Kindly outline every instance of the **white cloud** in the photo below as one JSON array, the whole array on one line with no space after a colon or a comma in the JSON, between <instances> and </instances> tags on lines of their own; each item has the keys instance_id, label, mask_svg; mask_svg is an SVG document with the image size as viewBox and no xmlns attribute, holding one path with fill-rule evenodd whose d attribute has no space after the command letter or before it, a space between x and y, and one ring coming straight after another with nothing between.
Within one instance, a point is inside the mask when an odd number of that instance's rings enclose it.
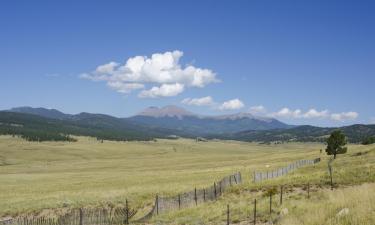
<instances>
[{"instance_id":1,"label":"white cloud","mask_svg":"<svg viewBox=\"0 0 375 225\"><path fill-rule=\"evenodd\" d=\"M331 119L336 121L340 121L342 122L348 120L353 120L357 118L359 114L356 112L344 112L340 113L337 113L331 114Z\"/></svg>"},{"instance_id":2,"label":"white cloud","mask_svg":"<svg viewBox=\"0 0 375 225\"><path fill-rule=\"evenodd\" d=\"M235 110L240 109L244 107L244 103L238 99L231 99L233 100L226 101L221 104L219 108L221 110Z\"/></svg>"},{"instance_id":3,"label":"white cloud","mask_svg":"<svg viewBox=\"0 0 375 225\"><path fill-rule=\"evenodd\" d=\"M98 66L94 72L81 74L80 77L94 81L105 81L111 88L114 83L116 87L120 86L122 87L126 86L135 88L113 88L122 93L128 93L137 89L144 88L145 84L155 84L160 85L160 87L154 86L149 90L143 91L138 95L144 97L150 96L154 98L155 94L147 94L150 93L157 93L173 87L175 91L169 92L179 94L184 90L184 87L197 87L201 88L211 83L219 82L214 72L208 69L198 68L191 65L186 66L182 66L179 61L183 54L183 52L177 50L172 52L158 53L154 54L150 57L144 56L136 56L128 59L123 65L113 62ZM175 95L165 93L156 96L160 97L169 96L173 96Z\"/></svg>"},{"instance_id":4,"label":"white cloud","mask_svg":"<svg viewBox=\"0 0 375 225\"><path fill-rule=\"evenodd\" d=\"M173 84L163 84L159 87L152 87L152 88L148 90L144 90L140 92L138 96L142 98L148 98L167 97L176 96L184 91L184 85L182 84L177 83Z\"/></svg>"},{"instance_id":5,"label":"white cloud","mask_svg":"<svg viewBox=\"0 0 375 225\"><path fill-rule=\"evenodd\" d=\"M300 109L292 110L286 107L283 108L277 112L271 113L270 116L274 117L291 118L297 118L301 117L302 111Z\"/></svg>"},{"instance_id":6,"label":"white cloud","mask_svg":"<svg viewBox=\"0 0 375 225\"><path fill-rule=\"evenodd\" d=\"M327 110L318 111L315 109L311 109L309 110L301 116L304 118L310 119L311 118L324 118L329 117L329 111Z\"/></svg>"},{"instance_id":7,"label":"white cloud","mask_svg":"<svg viewBox=\"0 0 375 225\"><path fill-rule=\"evenodd\" d=\"M197 98L186 98L181 101L182 104L190 105L201 106L210 106L216 104L211 96L205 96L207 97Z\"/></svg>"},{"instance_id":8,"label":"white cloud","mask_svg":"<svg viewBox=\"0 0 375 225\"><path fill-rule=\"evenodd\" d=\"M301 119L329 119L337 121L344 121L357 119L356 118L360 115L356 112L350 112L332 113L332 114L327 110L325 110L319 111L313 108L307 111L308 112L303 112L300 109L292 110L286 107L285 107L280 110L279 111L268 114L268 116L279 118Z\"/></svg>"},{"instance_id":9,"label":"white cloud","mask_svg":"<svg viewBox=\"0 0 375 225\"><path fill-rule=\"evenodd\" d=\"M266 108L262 105L257 105L259 106L254 106L250 107L249 113L250 112L252 114L256 115L263 114L267 112Z\"/></svg>"}]
</instances>

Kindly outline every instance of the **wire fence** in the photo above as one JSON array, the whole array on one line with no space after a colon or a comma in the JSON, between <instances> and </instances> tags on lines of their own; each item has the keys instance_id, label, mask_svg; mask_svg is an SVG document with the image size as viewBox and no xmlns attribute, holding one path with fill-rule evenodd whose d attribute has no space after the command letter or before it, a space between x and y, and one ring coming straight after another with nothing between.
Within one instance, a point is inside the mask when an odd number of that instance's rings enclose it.
<instances>
[{"instance_id":1,"label":"wire fence","mask_svg":"<svg viewBox=\"0 0 375 225\"><path fill-rule=\"evenodd\" d=\"M275 223L288 213L288 209L283 206L286 203L291 199L296 199L296 195L300 199L304 198L309 199L311 196L311 188L313 187L309 182L301 187L301 190L295 191L290 187L282 185L277 187L271 187L261 196L259 196L247 202L245 206L242 204L237 203L227 204L223 210L222 208L221 221L220 219L215 223L219 225L240 224L273 224ZM315 188L314 192L317 191Z\"/></svg>"},{"instance_id":2,"label":"wire fence","mask_svg":"<svg viewBox=\"0 0 375 225\"><path fill-rule=\"evenodd\" d=\"M170 197L165 197L156 195L155 202L151 210L146 215L141 218L136 220L132 220L137 211L129 208L127 200L124 207L94 208L69 209L59 216L52 217L48 216L29 215L0 220L0 225L119 225L133 223L140 223L145 222L153 216L172 211L195 206L210 201L215 201L230 187L242 183L241 172L227 176L207 188L197 189ZM256 218L261 218L268 213L264 209L266 200L263 198L258 200L262 207L257 209L255 200L253 208L253 216L250 209L244 212L228 205L225 214L227 218L223 219L223 223L229 224L229 221L233 222L240 221L249 221L253 218L252 222L256 223ZM303 166L315 164L320 162L320 158L309 160L299 160L285 167L276 170L263 172L254 172L254 182L270 179L285 175L294 170ZM272 205L278 204L271 199L274 197L280 198L280 203L277 205L282 205L282 188L278 197L270 193L269 206L269 214L272 215Z\"/></svg>"},{"instance_id":3,"label":"wire fence","mask_svg":"<svg viewBox=\"0 0 375 225\"><path fill-rule=\"evenodd\" d=\"M42 216L34 215L20 216L15 218L11 218L6 220L0 221L0 225L116 225L129 224L129 219L135 215L136 211L128 208L126 203L126 206L122 208L103 208L87 209L83 208L77 209L72 209L65 211L62 215L53 217L49 216Z\"/></svg>"},{"instance_id":4,"label":"wire fence","mask_svg":"<svg viewBox=\"0 0 375 225\"><path fill-rule=\"evenodd\" d=\"M262 182L260 181L276 178L285 175L301 167L306 165L310 165L314 164L319 163L321 159L319 158L315 158L317 159L305 160L300 160L288 165L288 166L277 169L272 171L260 172L255 171L253 177L253 182Z\"/></svg>"},{"instance_id":5,"label":"wire fence","mask_svg":"<svg viewBox=\"0 0 375 225\"><path fill-rule=\"evenodd\" d=\"M218 182L214 182L212 186L206 188L200 189L196 188L192 191L184 193L171 197L162 197L157 195L155 199L155 203L153 207L150 212L140 219L135 222L141 222L145 221L149 219L154 215L156 215L174 210L195 206L204 202L217 200L217 198L221 196L225 190L231 186L242 183L241 172L234 173L236 174L225 177Z\"/></svg>"}]
</instances>

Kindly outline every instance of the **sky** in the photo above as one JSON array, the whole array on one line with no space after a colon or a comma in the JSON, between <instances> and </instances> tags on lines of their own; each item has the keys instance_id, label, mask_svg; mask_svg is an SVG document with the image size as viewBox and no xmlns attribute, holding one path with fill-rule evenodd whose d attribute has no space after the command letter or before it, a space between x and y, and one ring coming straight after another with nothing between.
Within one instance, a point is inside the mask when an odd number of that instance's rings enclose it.
<instances>
[{"instance_id":1,"label":"sky","mask_svg":"<svg viewBox=\"0 0 375 225\"><path fill-rule=\"evenodd\" d=\"M339 126L358 123L375 123L375 106L372 102L375 94L375 1L296 1L241 0L233 1L165 1L29 1L5 0L0 2L0 110L23 106L54 108L67 113L92 112L124 117L131 116L149 106L177 105L196 113L210 115L250 112L259 116L270 116L291 124L308 124L320 126Z\"/></svg>"}]
</instances>

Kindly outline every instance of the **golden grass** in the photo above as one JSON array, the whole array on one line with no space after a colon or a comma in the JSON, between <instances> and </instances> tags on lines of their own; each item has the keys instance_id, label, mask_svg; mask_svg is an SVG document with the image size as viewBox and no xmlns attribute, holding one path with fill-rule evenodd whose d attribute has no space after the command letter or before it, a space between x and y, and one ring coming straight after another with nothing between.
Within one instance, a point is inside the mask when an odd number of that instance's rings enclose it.
<instances>
[{"instance_id":1,"label":"golden grass","mask_svg":"<svg viewBox=\"0 0 375 225\"><path fill-rule=\"evenodd\" d=\"M183 224L215 223L221 221L227 203L231 204L234 210L238 209L239 218L232 218L239 221L252 210L248 206L259 193L249 191L257 188L274 186L280 184L301 185L309 182L323 186L327 184L327 157L318 150L325 147L321 144L313 143L291 143L275 145L268 145L231 141L220 141L198 142L186 139L176 140L159 140L155 142L119 142L105 141L101 143L92 138L78 137L78 143L60 143L52 142L36 143L6 136L0 136L0 216L40 211L44 209L67 207L95 206L107 204L120 204L127 198L132 206L140 209L139 217L153 203L155 194L166 195L173 195L178 193L208 186L222 177L237 171L242 171L244 184L233 189L218 201L201 205L196 208L187 209L158 216L152 220L156 222ZM374 146L350 145L348 154L339 155L335 163L335 182L348 185L375 181L374 171L375 157ZM256 184L251 183L253 171L277 168L300 159L312 159L321 156L323 160L320 164L303 168L281 178ZM355 153L368 151L366 155L354 156Z\"/></svg>"},{"instance_id":2,"label":"golden grass","mask_svg":"<svg viewBox=\"0 0 375 225\"><path fill-rule=\"evenodd\" d=\"M375 224L375 183L367 184L339 189L332 191L327 189L314 194L310 200L288 200L284 207L290 209L288 215L282 218L279 224L284 225L319 225L323 224L338 225L371 225ZM339 212L346 208L350 211L345 215L339 216Z\"/></svg>"}]
</instances>

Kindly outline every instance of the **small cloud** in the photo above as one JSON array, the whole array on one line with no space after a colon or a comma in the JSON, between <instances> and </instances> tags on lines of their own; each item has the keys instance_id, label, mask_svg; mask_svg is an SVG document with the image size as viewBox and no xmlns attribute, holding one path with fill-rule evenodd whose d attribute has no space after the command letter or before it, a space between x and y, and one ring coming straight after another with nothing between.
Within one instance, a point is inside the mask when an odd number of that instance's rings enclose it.
<instances>
[{"instance_id":1,"label":"small cloud","mask_svg":"<svg viewBox=\"0 0 375 225\"><path fill-rule=\"evenodd\" d=\"M181 101L181 103L186 105L203 106L211 106L215 104L211 96L205 96L207 97L197 98L186 98Z\"/></svg>"},{"instance_id":2,"label":"small cloud","mask_svg":"<svg viewBox=\"0 0 375 225\"><path fill-rule=\"evenodd\" d=\"M292 110L286 107L283 108L278 111L279 112L270 113L270 116L274 117L291 118L300 118L302 113L302 111L300 109Z\"/></svg>"},{"instance_id":3,"label":"small cloud","mask_svg":"<svg viewBox=\"0 0 375 225\"><path fill-rule=\"evenodd\" d=\"M329 111L327 110L318 111L315 109L311 109L309 110L301 116L304 118L310 119L311 118L325 118L329 117Z\"/></svg>"},{"instance_id":4,"label":"small cloud","mask_svg":"<svg viewBox=\"0 0 375 225\"><path fill-rule=\"evenodd\" d=\"M141 98L149 98L168 97L175 96L183 92L184 90L184 85L182 84L176 83L174 84L164 84L159 87L152 87L152 88L148 90L144 90L140 92L138 96Z\"/></svg>"},{"instance_id":5,"label":"small cloud","mask_svg":"<svg viewBox=\"0 0 375 225\"><path fill-rule=\"evenodd\" d=\"M221 110L236 110L240 109L244 107L244 103L238 99L237 98L235 99L231 99L233 100L226 101L221 104L219 108Z\"/></svg>"},{"instance_id":6,"label":"small cloud","mask_svg":"<svg viewBox=\"0 0 375 225\"><path fill-rule=\"evenodd\" d=\"M257 105L259 106L254 106L250 107L250 108L249 112L254 115L258 115L265 114L267 112L266 108L262 105Z\"/></svg>"},{"instance_id":7,"label":"small cloud","mask_svg":"<svg viewBox=\"0 0 375 225\"><path fill-rule=\"evenodd\" d=\"M348 120L353 120L355 119L360 115L356 112L344 112L340 113L337 113L331 114L331 119L336 121L340 121L342 122Z\"/></svg>"}]
</instances>

